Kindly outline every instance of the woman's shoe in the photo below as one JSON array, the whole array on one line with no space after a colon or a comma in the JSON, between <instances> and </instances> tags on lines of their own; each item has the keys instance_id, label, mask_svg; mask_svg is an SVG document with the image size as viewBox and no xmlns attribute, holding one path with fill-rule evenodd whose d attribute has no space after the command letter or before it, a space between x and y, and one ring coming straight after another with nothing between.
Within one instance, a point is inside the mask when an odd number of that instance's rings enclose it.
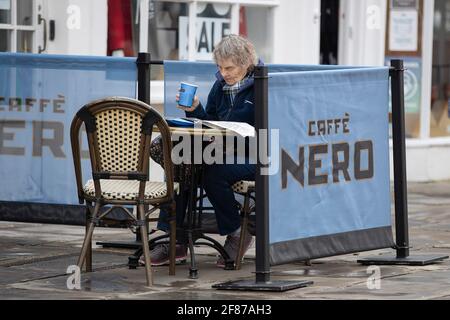
<instances>
[{"instance_id":1,"label":"woman's shoe","mask_svg":"<svg viewBox=\"0 0 450 320\"><path fill-rule=\"evenodd\" d=\"M169 244L159 244L154 247L150 252L150 258L152 266L163 266L169 264ZM186 262L187 254L187 248L183 245L176 245L176 255L175 260L176 264L181 264ZM145 260L144 255L141 255L139 262L140 265L143 266L145 265Z\"/></svg>"},{"instance_id":2,"label":"woman's shoe","mask_svg":"<svg viewBox=\"0 0 450 320\"><path fill-rule=\"evenodd\" d=\"M240 236L227 235L227 237L224 246L225 251L227 252L229 256L232 260L236 259L237 254L239 250L239 248ZM243 259L245 254L249 248L250 248L254 241L253 242L253 237L248 233L246 233L246 237L244 241L244 247L242 259ZM223 268L225 267L225 262L222 256L219 256L219 258L216 263L217 268L218 267Z\"/></svg>"}]
</instances>

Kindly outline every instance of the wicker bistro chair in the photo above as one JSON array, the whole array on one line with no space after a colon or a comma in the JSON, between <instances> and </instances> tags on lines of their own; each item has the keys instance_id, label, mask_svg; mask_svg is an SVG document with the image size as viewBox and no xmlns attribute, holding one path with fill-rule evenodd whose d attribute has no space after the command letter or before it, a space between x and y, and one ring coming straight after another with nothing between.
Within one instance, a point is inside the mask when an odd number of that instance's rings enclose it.
<instances>
[{"instance_id":1,"label":"wicker bistro chair","mask_svg":"<svg viewBox=\"0 0 450 320\"><path fill-rule=\"evenodd\" d=\"M240 206L241 216L241 227L239 249L236 257L235 258L235 269L240 270L243 257L244 253L244 242L247 232L250 232L253 236L255 233L254 226L250 226L250 216L255 210L255 199L254 195L255 187L255 181L237 181L232 187L233 191L238 194L244 196L244 203Z\"/></svg>"},{"instance_id":2,"label":"wicker bistro chair","mask_svg":"<svg viewBox=\"0 0 450 320\"><path fill-rule=\"evenodd\" d=\"M176 237L174 192L178 192L178 184L173 182L173 166L171 160L171 143L169 127L164 119L152 108L146 104L133 99L118 97L112 97L89 103L81 108L74 117L71 126L71 141L76 177L78 196L80 204L86 203L87 213L91 218L86 224L86 231L82 248L78 261L78 265L81 269L86 259L86 271L92 271L92 253L91 242L94 229L103 218L115 208L122 208L140 230L144 254L147 285L151 286L153 282L148 241L148 227L149 215L159 208L164 207L170 212L170 254L169 275L175 275L175 249ZM149 156L152 131L154 126L158 128L163 140L165 182L149 182ZM79 137L80 129L83 122L86 128L92 172L92 179L83 185L82 180ZM137 218L125 206L137 206ZM101 208L108 205L112 207L101 213ZM144 211L147 206L151 208L148 212Z\"/></svg>"}]
</instances>

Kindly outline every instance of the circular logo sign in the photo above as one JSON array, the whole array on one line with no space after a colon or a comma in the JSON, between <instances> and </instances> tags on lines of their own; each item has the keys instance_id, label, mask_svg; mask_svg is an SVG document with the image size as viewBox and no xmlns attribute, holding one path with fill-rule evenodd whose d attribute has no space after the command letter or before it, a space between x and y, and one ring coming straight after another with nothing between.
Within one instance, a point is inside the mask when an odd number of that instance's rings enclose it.
<instances>
[{"instance_id":1,"label":"circular logo sign","mask_svg":"<svg viewBox=\"0 0 450 320\"><path fill-rule=\"evenodd\" d=\"M414 97L417 93L418 91L419 85L417 77L412 71L408 70L406 70L404 74L405 94L405 100L409 100Z\"/></svg>"}]
</instances>

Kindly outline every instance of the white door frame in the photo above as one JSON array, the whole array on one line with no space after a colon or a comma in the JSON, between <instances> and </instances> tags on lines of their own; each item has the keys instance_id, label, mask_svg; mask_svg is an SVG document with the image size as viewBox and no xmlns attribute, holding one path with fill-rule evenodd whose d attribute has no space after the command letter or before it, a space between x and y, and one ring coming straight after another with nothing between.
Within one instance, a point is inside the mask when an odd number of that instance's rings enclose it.
<instances>
[{"instance_id":1,"label":"white door frame","mask_svg":"<svg viewBox=\"0 0 450 320\"><path fill-rule=\"evenodd\" d=\"M311 64L318 64L320 60L320 26L321 0L280 0L280 5L273 8L273 62L276 63Z\"/></svg>"},{"instance_id":2,"label":"white door frame","mask_svg":"<svg viewBox=\"0 0 450 320\"><path fill-rule=\"evenodd\" d=\"M387 0L340 0L339 27L339 36L338 63L344 65L372 65L380 66L384 65L385 49L386 21Z\"/></svg>"}]
</instances>

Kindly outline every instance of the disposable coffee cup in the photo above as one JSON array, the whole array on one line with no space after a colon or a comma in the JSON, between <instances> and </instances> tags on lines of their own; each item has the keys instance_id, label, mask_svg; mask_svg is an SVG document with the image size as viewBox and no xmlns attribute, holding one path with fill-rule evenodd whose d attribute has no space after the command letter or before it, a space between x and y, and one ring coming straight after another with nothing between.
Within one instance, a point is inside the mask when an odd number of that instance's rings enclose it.
<instances>
[{"instance_id":1,"label":"disposable coffee cup","mask_svg":"<svg viewBox=\"0 0 450 320\"><path fill-rule=\"evenodd\" d=\"M181 106L187 107L191 107L197 90L198 86L183 82L181 82L181 86L179 92L179 98L178 104Z\"/></svg>"}]
</instances>

